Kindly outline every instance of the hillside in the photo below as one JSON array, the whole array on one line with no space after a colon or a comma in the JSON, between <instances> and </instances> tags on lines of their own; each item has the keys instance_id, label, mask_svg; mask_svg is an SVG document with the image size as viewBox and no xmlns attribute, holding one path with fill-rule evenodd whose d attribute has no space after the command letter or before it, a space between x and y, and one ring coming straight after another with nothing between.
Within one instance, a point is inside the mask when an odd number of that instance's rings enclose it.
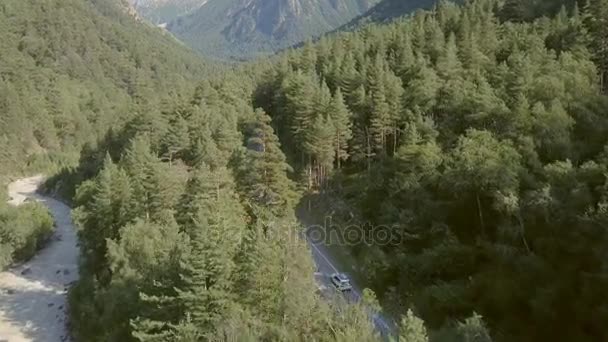
<instances>
[{"instance_id":1,"label":"hillside","mask_svg":"<svg viewBox=\"0 0 608 342\"><path fill-rule=\"evenodd\" d=\"M344 27L348 29L353 29L365 24L387 22L402 16L409 14L418 9L428 9L438 2L438 0L382 0L359 17L356 18Z\"/></svg>"},{"instance_id":2,"label":"hillside","mask_svg":"<svg viewBox=\"0 0 608 342\"><path fill-rule=\"evenodd\" d=\"M190 13L204 5L209 0L128 0L131 6L143 17L155 24L164 24L176 18Z\"/></svg>"},{"instance_id":3,"label":"hillside","mask_svg":"<svg viewBox=\"0 0 608 342\"><path fill-rule=\"evenodd\" d=\"M233 58L252 57L270 53L337 28L368 10L378 0L213 0L189 15L178 18L168 24L167 28L180 39L203 54L223 58L229 57Z\"/></svg>"},{"instance_id":4,"label":"hillside","mask_svg":"<svg viewBox=\"0 0 608 342\"><path fill-rule=\"evenodd\" d=\"M553 7L537 13L542 18L496 17L505 9L501 0L472 0L461 6L445 2L430 11L421 11L409 18L324 38L297 51L290 51L259 79L255 103L270 114L295 174L301 175L302 185L319 194L306 203L326 212L317 222L331 222L331 232L339 237L332 246L376 294L387 312L404 315L411 309L423 319L430 333L430 341L607 341L608 335L602 318L608 313L608 301L604 291L608 286L608 112L606 48L608 0L593 0L583 9L569 8L552 17ZM462 320L471 324L465 338L449 338L450 329L463 329ZM507 2L526 5L524 0Z\"/></svg>"},{"instance_id":5,"label":"hillside","mask_svg":"<svg viewBox=\"0 0 608 342\"><path fill-rule=\"evenodd\" d=\"M25 165L34 167L51 159L64 158L67 154L74 155L85 142L93 142L111 126L126 119L136 111L138 106L157 103L168 92L192 87L194 81L205 75L206 66L200 58L161 30L137 21L126 11L120 1L91 0L59 0L55 1L7 0L0 3L0 43L2 50L0 57L0 113L4 113L0 119L0 156L3 161L0 166L0 173L15 171Z\"/></svg>"},{"instance_id":6,"label":"hillside","mask_svg":"<svg viewBox=\"0 0 608 342\"><path fill-rule=\"evenodd\" d=\"M34 169L47 163L73 162L47 179L43 189L70 200L80 250L79 281L69 289L68 304L73 339L88 342L265 341L373 342L391 340L425 342L465 342L608 341L605 319L608 315L608 127L608 0L589 0L583 8L549 6L552 0L466 0L460 5L443 1L431 9L388 23L398 3L391 0L367 14L379 21L359 30L332 34L274 56L207 76L211 69L164 31L132 14L125 0L7 0L0 7L0 101L0 173ZM316 18L326 0L212 0L182 21L205 9L207 15L193 26L214 28L207 53L242 55L243 45L259 49L243 37L267 43L290 36L303 27L297 20ZM6 209L0 205L0 264L29 259L53 225L50 216L38 206ZM14 321L0 312L0 323L13 322L35 330L30 296L2 291L9 299L0 311L24 312ZM336 272L351 278L353 291L342 294L343 275L331 286ZM361 2L331 1L333 10ZM9 199L0 188L0 203Z\"/></svg>"}]
</instances>

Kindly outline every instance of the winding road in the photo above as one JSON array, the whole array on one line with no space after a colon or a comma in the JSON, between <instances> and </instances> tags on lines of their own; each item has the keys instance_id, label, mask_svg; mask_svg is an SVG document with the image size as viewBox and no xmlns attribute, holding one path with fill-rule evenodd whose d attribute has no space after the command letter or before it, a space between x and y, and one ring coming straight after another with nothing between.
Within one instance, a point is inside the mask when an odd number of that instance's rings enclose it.
<instances>
[{"instance_id":1,"label":"winding road","mask_svg":"<svg viewBox=\"0 0 608 342\"><path fill-rule=\"evenodd\" d=\"M19 205L28 200L35 200L48 207L55 220L56 229L47 246L28 262L0 274L0 342L64 342L70 340L68 330L66 296L69 286L78 279L78 258L77 237L71 221L70 208L57 200L37 194L36 192L43 179L42 175L19 180L10 184L8 188L11 205Z\"/></svg>"},{"instance_id":2,"label":"winding road","mask_svg":"<svg viewBox=\"0 0 608 342\"><path fill-rule=\"evenodd\" d=\"M324 288L329 288L333 286L330 280L330 276L335 273L345 272L347 270L341 270L335 265L339 264L334 260L332 260L332 256L328 249L323 243L316 240L307 235L306 239L311 248L311 251L317 270L315 277L320 286ZM376 329L383 338L387 339L391 336L395 336L396 329L389 319L380 313L370 311L370 315ZM353 290L348 293L344 293L348 300L357 302L361 300L362 294L361 288L351 279L351 283ZM306 221L306 215L298 215L302 224L308 227L312 226Z\"/></svg>"}]
</instances>

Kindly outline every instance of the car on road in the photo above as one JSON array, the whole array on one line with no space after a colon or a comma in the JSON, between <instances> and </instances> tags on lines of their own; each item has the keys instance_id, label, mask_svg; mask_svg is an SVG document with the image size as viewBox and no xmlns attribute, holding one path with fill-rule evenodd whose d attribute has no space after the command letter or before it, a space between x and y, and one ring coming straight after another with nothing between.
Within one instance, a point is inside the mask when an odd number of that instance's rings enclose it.
<instances>
[{"instance_id":1,"label":"car on road","mask_svg":"<svg viewBox=\"0 0 608 342\"><path fill-rule=\"evenodd\" d=\"M352 291L352 286L349 277L343 273L335 273L331 275L331 282L336 289L342 292L348 291Z\"/></svg>"}]
</instances>

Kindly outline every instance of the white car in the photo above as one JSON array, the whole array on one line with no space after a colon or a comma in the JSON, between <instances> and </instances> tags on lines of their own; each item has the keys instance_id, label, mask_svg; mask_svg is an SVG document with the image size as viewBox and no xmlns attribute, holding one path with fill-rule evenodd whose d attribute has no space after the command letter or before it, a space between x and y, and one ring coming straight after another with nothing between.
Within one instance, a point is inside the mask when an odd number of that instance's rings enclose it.
<instances>
[{"instance_id":1,"label":"white car","mask_svg":"<svg viewBox=\"0 0 608 342\"><path fill-rule=\"evenodd\" d=\"M348 277L348 276L342 273L336 273L331 275L331 282L337 290L343 292L352 290L352 286Z\"/></svg>"}]
</instances>

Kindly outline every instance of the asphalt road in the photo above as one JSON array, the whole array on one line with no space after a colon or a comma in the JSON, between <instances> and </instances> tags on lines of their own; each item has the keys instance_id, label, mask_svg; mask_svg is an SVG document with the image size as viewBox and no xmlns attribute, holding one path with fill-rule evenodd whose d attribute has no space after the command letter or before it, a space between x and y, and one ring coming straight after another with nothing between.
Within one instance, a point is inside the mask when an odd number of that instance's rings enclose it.
<instances>
[{"instance_id":1,"label":"asphalt road","mask_svg":"<svg viewBox=\"0 0 608 342\"><path fill-rule=\"evenodd\" d=\"M323 243L313 242L307 235L307 240L311 248L312 256L317 267L317 271L315 277L319 283L320 287L325 288L325 287L329 288L333 287L330 278L331 275L335 273L349 273L345 270L341 270L336 266L337 262L333 261L330 252L329 254L327 248ZM370 310L370 315L378 332L385 338L396 335L395 333L396 329L390 324L390 320L386 317L379 313L375 313ZM353 290L344 293L348 301L359 302L362 296L362 290L355 282L351 280L351 285L353 286Z\"/></svg>"}]
</instances>

